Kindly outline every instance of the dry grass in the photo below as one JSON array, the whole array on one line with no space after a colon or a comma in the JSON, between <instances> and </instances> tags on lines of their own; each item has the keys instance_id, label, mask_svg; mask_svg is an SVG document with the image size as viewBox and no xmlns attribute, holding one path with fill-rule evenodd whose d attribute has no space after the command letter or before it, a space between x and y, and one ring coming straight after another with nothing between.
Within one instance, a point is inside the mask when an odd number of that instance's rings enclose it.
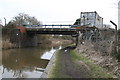
<instances>
[{"instance_id":1,"label":"dry grass","mask_svg":"<svg viewBox=\"0 0 120 80\"><path fill-rule=\"evenodd\" d=\"M103 56L103 52L99 51L97 51L93 48L96 47L94 45L90 43L87 43L83 45L79 45L79 47L77 49L80 54L82 53L84 55L90 59L94 61L94 63L106 69L106 71L110 74L116 75L113 77L117 77L115 76L120 77L120 68L119 70L120 67L119 62L110 55L108 54L110 53L106 53L105 55L105 52Z\"/></svg>"},{"instance_id":2,"label":"dry grass","mask_svg":"<svg viewBox=\"0 0 120 80\"><path fill-rule=\"evenodd\" d=\"M9 49L15 47L14 43L13 45L9 40L2 40L2 49Z\"/></svg>"},{"instance_id":3,"label":"dry grass","mask_svg":"<svg viewBox=\"0 0 120 80\"><path fill-rule=\"evenodd\" d=\"M70 44L72 43L72 40L70 40L58 39L51 38L50 40L52 43L52 45L57 46L61 45Z\"/></svg>"}]
</instances>

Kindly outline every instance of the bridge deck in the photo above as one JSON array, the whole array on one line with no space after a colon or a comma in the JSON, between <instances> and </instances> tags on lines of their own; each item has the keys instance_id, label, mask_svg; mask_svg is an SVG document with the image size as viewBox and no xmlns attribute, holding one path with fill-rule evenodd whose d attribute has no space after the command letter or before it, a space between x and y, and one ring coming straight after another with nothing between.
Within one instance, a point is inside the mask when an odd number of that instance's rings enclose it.
<instances>
[{"instance_id":1,"label":"bridge deck","mask_svg":"<svg viewBox=\"0 0 120 80\"><path fill-rule=\"evenodd\" d=\"M74 35L78 34L77 29L73 28L48 28L34 27L28 27L30 28L26 28L26 31L29 33L44 34L56 34L69 35Z\"/></svg>"}]
</instances>

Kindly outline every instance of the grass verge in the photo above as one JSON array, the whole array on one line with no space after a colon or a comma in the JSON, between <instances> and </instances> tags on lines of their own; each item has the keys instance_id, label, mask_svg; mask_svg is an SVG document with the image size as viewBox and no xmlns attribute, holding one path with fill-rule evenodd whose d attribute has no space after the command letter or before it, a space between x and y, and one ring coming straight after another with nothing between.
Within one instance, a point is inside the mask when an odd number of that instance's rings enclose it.
<instances>
[{"instance_id":1,"label":"grass verge","mask_svg":"<svg viewBox=\"0 0 120 80\"><path fill-rule=\"evenodd\" d=\"M59 60L58 62L59 58L58 60L59 56L60 50L58 50L55 55L56 55L55 62L53 67L51 71L51 75L49 75L49 78L59 78L60 76L58 75L60 75L58 70L59 68L59 64L58 66Z\"/></svg>"},{"instance_id":2,"label":"grass verge","mask_svg":"<svg viewBox=\"0 0 120 80\"><path fill-rule=\"evenodd\" d=\"M75 50L71 50L73 51L70 51L70 55L74 63L76 61L81 61L87 65L90 69L90 72L92 76L92 78L111 78L114 76L110 74L107 74L107 73L104 69L99 66L95 64L94 63L94 62L83 55L81 54L82 55L78 54L79 53ZM79 64L74 64L77 66L79 66Z\"/></svg>"}]
</instances>

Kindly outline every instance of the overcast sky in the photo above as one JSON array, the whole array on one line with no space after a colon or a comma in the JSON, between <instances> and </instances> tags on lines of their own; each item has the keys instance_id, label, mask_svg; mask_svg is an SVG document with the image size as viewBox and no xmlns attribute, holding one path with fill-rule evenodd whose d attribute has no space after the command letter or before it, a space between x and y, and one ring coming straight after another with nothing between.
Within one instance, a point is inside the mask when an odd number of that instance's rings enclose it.
<instances>
[{"instance_id":1,"label":"overcast sky","mask_svg":"<svg viewBox=\"0 0 120 80\"><path fill-rule=\"evenodd\" d=\"M110 24L110 22L108 21L112 20L116 23L118 23L118 18L117 20L118 15L118 11L117 6L119 0L0 0L0 18L4 25L4 16L7 20L7 22L9 21L19 13L25 13L31 15L29 16L34 16L39 20L43 22L43 24L52 23L56 23L54 22L61 23L73 23L76 19L80 17L80 12L97 11L100 16L104 18L104 23L106 24Z\"/></svg>"}]
</instances>

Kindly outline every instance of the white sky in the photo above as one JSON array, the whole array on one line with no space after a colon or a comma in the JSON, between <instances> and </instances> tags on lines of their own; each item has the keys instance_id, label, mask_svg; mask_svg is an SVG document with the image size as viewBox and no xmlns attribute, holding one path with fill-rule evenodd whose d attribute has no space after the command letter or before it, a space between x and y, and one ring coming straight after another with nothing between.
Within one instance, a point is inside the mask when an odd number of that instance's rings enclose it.
<instances>
[{"instance_id":1,"label":"white sky","mask_svg":"<svg viewBox=\"0 0 120 80\"><path fill-rule=\"evenodd\" d=\"M25 13L31 15L29 16L34 16L39 20L46 24L50 22L58 22L63 23L65 20L66 22L67 23L72 21L72 23L75 22L76 19L80 17L80 12L91 11L97 11L100 16L104 18L104 23L112 25L111 24L109 21L112 20L116 23L118 23L118 18L117 20L118 15L118 11L117 7L118 3L119 0L0 0L0 18L4 25L4 16L7 20L7 22L8 22L19 13Z\"/></svg>"}]
</instances>

